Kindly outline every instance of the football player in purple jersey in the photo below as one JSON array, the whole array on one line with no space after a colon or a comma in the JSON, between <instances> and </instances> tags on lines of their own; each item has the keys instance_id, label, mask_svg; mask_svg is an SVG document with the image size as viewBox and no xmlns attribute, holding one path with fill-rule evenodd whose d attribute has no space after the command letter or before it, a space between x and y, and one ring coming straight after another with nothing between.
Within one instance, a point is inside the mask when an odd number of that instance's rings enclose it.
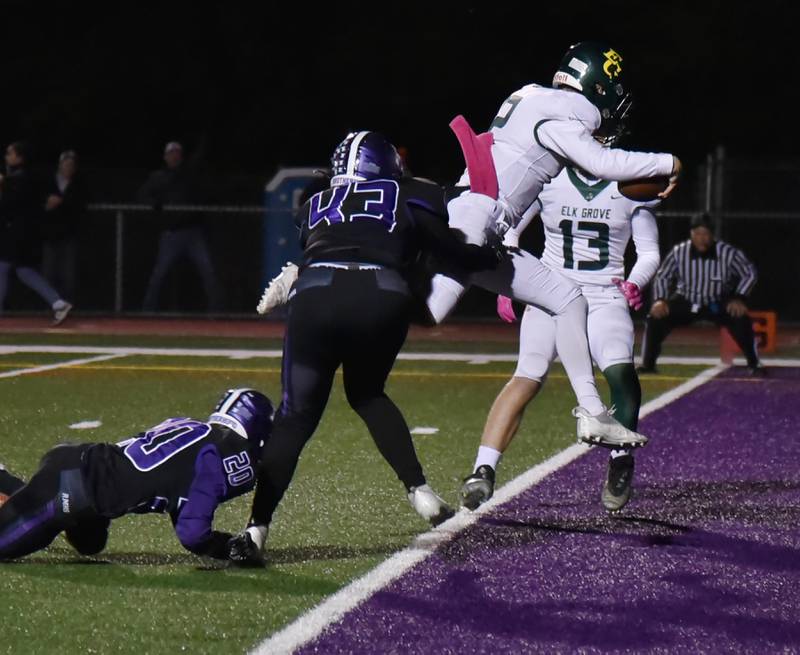
<instances>
[{"instance_id":1,"label":"football player in purple jersey","mask_svg":"<svg viewBox=\"0 0 800 655\"><path fill-rule=\"evenodd\" d=\"M227 558L229 534L212 529L213 516L218 505L251 490L255 484L256 470L264 445L271 435L273 406L265 395L253 389L232 389L225 393L208 419L170 418L151 428L116 444L106 443L67 444L56 446L43 456L38 470L27 483L3 469L0 476L0 494L10 496L0 507L0 560L22 557L46 547L62 532L69 543L82 555L94 555L105 549L111 520L125 514L158 512L169 514L178 538L185 548L196 554L222 559Z\"/></svg>"},{"instance_id":2,"label":"football player in purple jersey","mask_svg":"<svg viewBox=\"0 0 800 655\"><path fill-rule=\"evenodd\" d=\"M283 398L276 414L274 433L266 447L260 469L250 524L232 543L231 558L246 564L259 562L271 519L293 476L301 451L313 434L323 414L337 369L342 365L344 389L349 403L366 425L379 450L402 483L413 509L434 526L453 515L453 511L428 485L401 412L383 389L408 330L413 302L407 275L420 250L429 250L474 272L496 266L496 253L489 247L464 244L447 225L446 190L437 184L406 176L397 150L382 134L365 131L350 133L333 153L331 187L312 196L297 214L304 253L299 275L291 286L281 284L278 303L288 295L289 304L282 368ZM263 300L267 306L274 306L268 289ZM284 269L283 278L298 271L296 267Z\"/></svg>"}]
</instances>

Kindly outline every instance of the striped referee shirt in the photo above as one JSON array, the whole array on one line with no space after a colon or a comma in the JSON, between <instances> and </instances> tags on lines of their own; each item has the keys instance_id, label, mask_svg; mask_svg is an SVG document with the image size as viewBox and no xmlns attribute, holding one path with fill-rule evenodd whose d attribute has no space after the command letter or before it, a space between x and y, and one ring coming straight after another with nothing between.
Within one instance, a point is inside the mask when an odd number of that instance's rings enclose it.
<instances>
[{"instance_id":1,"label":"striped referee shirt","mask_svg":"<svg viewBox=\"0 0 800 655\"><path fill-rule=\"evenodd\" d=\"M691 239L676 245L664 259L656 275L653 287L656 299L668 299L673 292L683 296L693 304L704 306L734 295L747 296L752 289L757 279L756 269L742 251L722 241L716 241L705 257L692 248Z\"/></svg>"}]
</instances>

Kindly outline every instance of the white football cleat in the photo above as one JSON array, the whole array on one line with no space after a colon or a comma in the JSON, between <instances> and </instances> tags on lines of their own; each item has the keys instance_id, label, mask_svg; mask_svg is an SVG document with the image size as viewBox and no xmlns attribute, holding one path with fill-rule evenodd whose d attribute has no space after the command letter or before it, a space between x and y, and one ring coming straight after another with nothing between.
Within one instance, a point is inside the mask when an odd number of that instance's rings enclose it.
<instances>
[{"instance_id":1,"label":"white football cleat","mask_svg":"<svg viewBox=\"0 0 800 655\"><path fill-rule=\"evenodd\" d=\"M279 274L269 282L257 306L256 310L258 314L266 314L274 308L287 302L291 288L298 276L299 272L298 266L288 261Z\"/></svg>"},{"instance_id":2,"label":"white football cleat","mask_svg":"<svg viewBox=\"0 0 800 655\"><path fill-rule=\"evenodd\" d=\"M437 526L453 516L454 512L447 503L432 490L428 484L424 484L416 487L412 487L408 494L408 499L414 509L420 516L429 521L432 526Z\"/></svg>"},{"instance_id":3,"label":"white football cleat","mask_svg":"<svg viewBox=\"0 0 800 655\"><path fill-rule=\"evenodd\" d=\"M579 441L593 445L599 445L619 449L640 447L647 444L649 438L626 428L614 418L608 411L596 416L590 415L588 411L582 407L577 407L572 410L573 416L577 418L577 436Z\"/></svg>"},{"instance_id":4,"label":"white football cleat","mask_svg":"<svg viewBox=\"0 0 800 655\"><path fill-rule=\"evenodd\" d=\"M61 324L67 317L73 306L72 304L62 299L58 299L52 306L53 314L53 325L56 326Z\"/></svg>"}]
</instances>

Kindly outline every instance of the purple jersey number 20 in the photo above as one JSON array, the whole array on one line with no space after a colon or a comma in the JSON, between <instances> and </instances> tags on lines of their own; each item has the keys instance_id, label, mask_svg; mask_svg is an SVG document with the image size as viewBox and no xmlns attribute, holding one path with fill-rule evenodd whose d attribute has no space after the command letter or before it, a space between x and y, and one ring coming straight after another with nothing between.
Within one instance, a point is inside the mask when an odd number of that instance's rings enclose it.
<instances>
[{"instance_id":1,"label":"purple jersey number 20","mask_svg":"<svg viewBox=\"0 0 800 655\"><path fill-rule=\"evenodd\" d=\"M383 224L390 233L396 225L396 212L399 189L397 182L385 179L360 182L334 187L327 205L321 207L320 203L323 193L313 196L310 202L310 210L308 222L309 229L313 229L323 222L328 225L359 220L376 220ZM346 201L347 215L343 210Z\"/></svg>"}]
</instances>

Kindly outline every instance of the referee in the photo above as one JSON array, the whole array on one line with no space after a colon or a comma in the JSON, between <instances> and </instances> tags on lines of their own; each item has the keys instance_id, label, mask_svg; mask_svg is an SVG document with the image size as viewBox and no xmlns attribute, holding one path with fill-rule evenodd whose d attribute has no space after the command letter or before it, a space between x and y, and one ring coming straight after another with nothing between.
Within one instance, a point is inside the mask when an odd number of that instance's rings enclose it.
<instances>
[{"instance_id":1,"label":"referee","mask_svg":"<svg viewBox=\"0 0 800 655\"><path fill-rule=\"evenodd\" d=\"M662 343L674 326L690 324L697 320L707 320L727 328L745 355L749 371L757 375L764 374L756 350L752 324L747 312L746 300L756 282L757 274L754 266L742 251L720 240L714 240L710 218L706 213L695 215L691 222L690 239L676 245L663 261L656 275L653 287L655 299L646 320L640 372L654 372Z\"/></svg>"}]
</instances>

